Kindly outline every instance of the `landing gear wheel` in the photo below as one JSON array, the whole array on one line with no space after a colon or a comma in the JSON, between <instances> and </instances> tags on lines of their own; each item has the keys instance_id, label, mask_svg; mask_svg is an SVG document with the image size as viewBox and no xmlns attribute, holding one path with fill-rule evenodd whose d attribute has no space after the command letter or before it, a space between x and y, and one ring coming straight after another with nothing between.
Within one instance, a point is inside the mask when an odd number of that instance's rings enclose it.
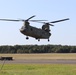
<instances>
[{"instance_id":1,"label":"landing gear wheel","mask_svg":"<svg viewBox=\"0 0 76 75\"><path fill-rule=\"evenodd\" d=\"M37 40L40 41L40 39Z\"/></svg>"},{"instance_id":2,"label":"landing gear wheel","mask_svg":"<svg viewBox=\"0 0 76 75\"><path fill-rule=\"evenodd\" d=\"M48 38L48 43L50 41Z\"/></svg>"},{"instance_id":3,"label":"landing gear wheel","mask_svg":"<svg viewBox=\"0 0 76 75\"><path fill-rule=\"evenodd\" d=\"M27 41L29 38L30 37L26 37Z\"/></svg>"}]
</instances>

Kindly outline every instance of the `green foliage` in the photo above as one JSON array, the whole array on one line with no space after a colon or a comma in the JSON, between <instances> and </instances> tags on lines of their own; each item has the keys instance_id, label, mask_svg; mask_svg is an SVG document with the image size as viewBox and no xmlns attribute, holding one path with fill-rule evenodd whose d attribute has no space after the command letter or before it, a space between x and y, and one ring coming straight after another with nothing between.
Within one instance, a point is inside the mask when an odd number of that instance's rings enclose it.
<instances>
[{"instance_id":1,"label":"green foliage","mask_svg":"<svg viewBox=\"0 0 76 75\"><path fill-rule=\"evenodd\" d=\"M58 45L19 45L11 46L5 45L7 46L0 46L0 53L76 53L76 46L70 46L64 45L66 46Z\"/></svg>"}]
</instances>

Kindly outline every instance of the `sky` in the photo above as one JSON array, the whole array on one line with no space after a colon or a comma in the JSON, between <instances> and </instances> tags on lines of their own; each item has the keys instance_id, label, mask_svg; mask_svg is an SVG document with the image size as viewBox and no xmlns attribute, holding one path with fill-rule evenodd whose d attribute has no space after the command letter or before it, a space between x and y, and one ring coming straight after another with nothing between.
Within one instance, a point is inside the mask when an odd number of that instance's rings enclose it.
<instances>
[{"instance_id":1,"label":"sky","mask_svg":"<svg viewBox=\"0 0 76 75\"><path fill-rule=\"evenodd\" d=\"M52 34L50 38L50 42L47 41L47 39L40 40L40 42L39 42L33 38L29 37L29 40L26 40L26 36L22 35L19 30L23 24L23 22L12 22L0 21L0 45L46 45L50 44L55 45L72 45L76 46L76 0L0 0L0 19L26 19L34 15L35 15L37 16L33 18L33 20L36 19L44 20L48 20L48 22L55 21L53 20L58 20L66 18L70 18L70 20L58 23L53 24L55 25L54 27L50 27L51 31L51 35ZM42 27L42 24L40 23L34 23L30 22L30 25L35 27L40 28Z\"/></svg>"}]
</instances>

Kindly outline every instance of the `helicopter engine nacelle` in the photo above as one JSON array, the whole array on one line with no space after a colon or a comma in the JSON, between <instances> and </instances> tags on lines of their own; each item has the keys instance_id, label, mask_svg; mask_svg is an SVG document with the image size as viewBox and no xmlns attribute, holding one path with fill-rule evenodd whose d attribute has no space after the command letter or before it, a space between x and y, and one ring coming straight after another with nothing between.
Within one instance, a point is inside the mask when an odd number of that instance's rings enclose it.
<instances>
[{"instance_id":1,"label":"helicopter engine nacelle","mask_svg":"<svg viewBox=\"0 0 76 75\"><path fill-rule=\"evenodd\" d=\"M50 30L49 27L50 26L46 24L42 26L42 29L47 32L51 31Z\"/></svg>"}]
</instances>

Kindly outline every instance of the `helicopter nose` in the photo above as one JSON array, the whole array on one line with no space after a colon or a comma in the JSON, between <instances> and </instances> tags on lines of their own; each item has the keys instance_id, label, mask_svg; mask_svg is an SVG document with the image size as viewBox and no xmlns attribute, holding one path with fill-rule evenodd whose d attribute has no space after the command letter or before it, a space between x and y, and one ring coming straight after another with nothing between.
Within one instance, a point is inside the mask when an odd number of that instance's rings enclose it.
<instances>
[{"instance_id":1,"label":"helicopter nose","mask_svg":"<svg viewBox=\"0 0 76 75\"><path fill-rule=\"evenodd\" d=\"M26 30L24 29L20 29L20 32L24 32Z\"/></svg>"},{"instance_id":2,"label":"helicopter nose","mask_svg":"<svg viewBox=\"0 0 76 75\"><path fill-rule=\"evenodd\" d=\"M20 30L20 32L24 32L26 29L23 25Z\"/></svg>"}]
</instances>

